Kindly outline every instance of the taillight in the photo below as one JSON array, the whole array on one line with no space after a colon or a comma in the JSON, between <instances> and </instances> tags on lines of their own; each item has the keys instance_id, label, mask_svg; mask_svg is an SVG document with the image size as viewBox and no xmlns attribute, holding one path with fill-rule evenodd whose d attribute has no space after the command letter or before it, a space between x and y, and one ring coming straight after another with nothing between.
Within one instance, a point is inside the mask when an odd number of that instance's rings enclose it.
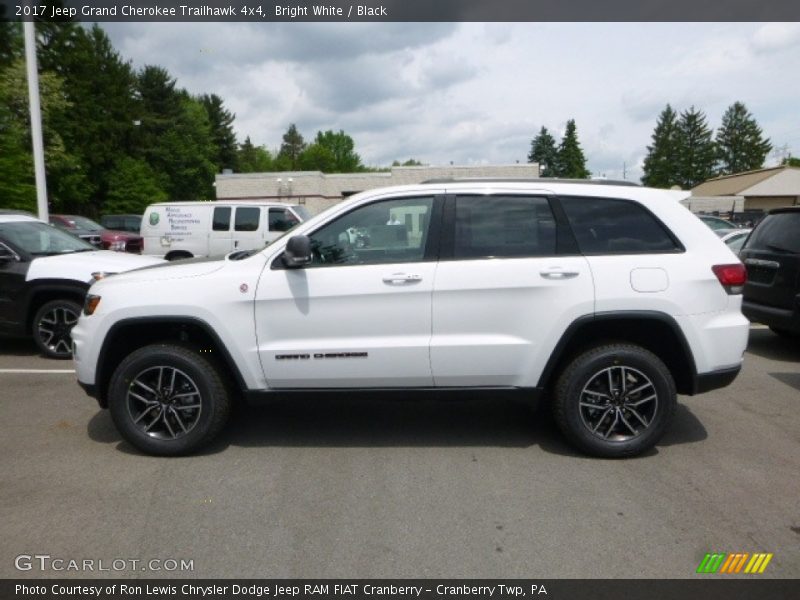
<instances>
[{"instance_id":1,"label":"taillight","mask_svg":"<svg viewBox=\"0 0 800 600\"><path fill-rule=\"evenodd\" d=\"M712 266L712 270L721 284L729 294L741 294L747 279L747 274L745 266L739 262L735 264L717 265Z\"/></svg>"}]
</instances>

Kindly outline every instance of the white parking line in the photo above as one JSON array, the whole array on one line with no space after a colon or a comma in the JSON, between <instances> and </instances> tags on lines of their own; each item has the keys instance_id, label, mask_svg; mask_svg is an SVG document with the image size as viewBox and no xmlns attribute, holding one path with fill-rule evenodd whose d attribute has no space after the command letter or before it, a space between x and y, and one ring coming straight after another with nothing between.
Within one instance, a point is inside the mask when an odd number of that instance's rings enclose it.
<instances>
[{"instance_id":1,"label":"white parking line","mask_svg":"<svg viewBox=\"0 0 800 600\"><path fill-rule=\"evenodd\" d=\"M49 374L47 373L56 374L74 374L76 370L62 369L0 369L0 374Z\"/></svg>"}]
</instances>

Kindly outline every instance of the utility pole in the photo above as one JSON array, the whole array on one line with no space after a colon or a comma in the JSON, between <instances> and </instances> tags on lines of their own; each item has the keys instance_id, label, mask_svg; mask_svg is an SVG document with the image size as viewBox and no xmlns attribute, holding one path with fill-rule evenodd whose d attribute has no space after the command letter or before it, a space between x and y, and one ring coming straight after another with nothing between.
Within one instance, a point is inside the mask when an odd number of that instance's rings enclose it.
<instances>
[{"instance_id":1,"label":"utility pole","mask_svg":"<svg viewBox=\"0 0 800 600\"><path fill-rule=\"evenodd\" d=\"M626 163L624 160L623 165L623 180L627 180L627 172Z\"/></svg>"},{"instance_id":2,"label":"utility pole","mask_svg":"<svg viewBox=\"0 0 800 600\"><path fill-rule=\"evenodd\" d=\"M30 112L31 119L31 129L37 198L38 217L47 223L49 218L43 144L38 71L36 49L35 27L33 21L23 21L24 37Z\"/></svg>"}]
</instances>

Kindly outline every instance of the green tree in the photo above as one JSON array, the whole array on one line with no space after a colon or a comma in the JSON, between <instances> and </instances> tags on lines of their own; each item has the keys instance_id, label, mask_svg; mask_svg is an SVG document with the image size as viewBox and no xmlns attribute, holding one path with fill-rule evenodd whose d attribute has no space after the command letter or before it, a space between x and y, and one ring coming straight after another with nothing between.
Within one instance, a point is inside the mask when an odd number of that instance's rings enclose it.
<instances>
[{"instance_id":1,"label":"green tree","mask_svg":"<svg viewBox=\"0 0 800 600\"><path fill-rule=\"evenodd\" d=\"M20 23L16 23L0 21L0 69L10 64L22 55L23 42L22 41L22 27ZM0 4L0 20L3 16L2 11L6 8Z\"/></svg>"},{"instance_id":2,"label":"green tree","mask_svg":"<svg viewBox=\"0 0 800 600\"><path fill-rule=\"evenodd\" d=\"M305 148L306 144L302 136L297 129L295 124L291 124L287 131L283 136L283 142L278 153L276 161L276 166L280 171L297 170L299 167L300 156Z\"/></svg>"},{"instance_id":3,"label":"green tree","mask_svg":"<svg viewBox=\"0 0 800 600\"><path fill-rule=\"evenodd\" d=\"M783 166L800 167L800 158L793 157L789 156L789 157L784 158L781 163Z\"/></svg>"},{"instance_id":4,"label":"green tree","mask_svg":"<svg viewBox=\"0 0 800 600\"><path fill-rule=\"evenodd\" d=\"M559 177L577 179L586 179L590 177L590 173L586 167L586 160L579 143L576 128L575 121L571 119L567 122L566 131L557 151L556 160L555 176Z\"/></svg>"},{"instance_id":5,"label":"green tree","mask_svg":"<svg viewBox=\"0 0 800 600\"><path fill-rule=\"evenodd\" d=\"M329 130L324 132L318 132L314 142L314 144L325 150L332 157L333 161L332 168L328 172L348 173L360 171L362 167L360 156L355 152L353 139L342 130L336 132Z\"/></svg>"},{"instance_id":6,"label":"green tree","mask_svg":"<svg viewBox=\"0 0 800 600\"><path fill-rule=\"evenodd\" d=\"M769 139L764 139L762 130L744 104L740 102L736 102L728 108L723 116L721 127L717 130L716 141L719 162L718 175L732 174L761 168L772 147Z\"/></svg>"},{"instance_id":7,"label":"green tree","mask_svg":"<svg viewBox=\"0 0 800 600\"><path fill-rule=\"evenodd\" d=\"M400 161L396 160L393 161L391 166L396 167L400 166L405 167L419 166L423 166L423 163L413 158L411 158L401 163Z\"/></svg>"},{"instance_id":8,"label":"green tree","mask_svg":"<svg viewBox=\"0 0 800 600\"><path fill-rule=\"evenodd\" d=\"M63 81L63 92L70 105L70 109L54 116L54 125L61 135L75 162L72 169L54 175L50 184L54 190L60 189L65 210L95 215L100 213L108 191L108 176L120 156L129 153L137 110L134 73L129 63L125 62L114 49L105 32L95 24L89 31L74 23L38 24L41 69L57 74Z\"/></svg>"},{"instance_id":9,"label":"green tree","mask_svg":"<svg viewBox=\"0 0 800 600\"><path fill-rule=\"evenodd\" d=\"M176 89L176 82L165 69L155 66L147 66L139 73L137 84L141 105L136 136L134 157L144 158L158 176L167 178L166 190L170 200L204 199L213 197L213 182L216 169L212 159L214 148L211 138L211 130L205 107L183 90Z\"/></svg>"},{"instance_id":10,"label":"green tree","mask_svg":"<svg viewBox=\"0 0 800 600\"><path fill-rule=\"evenodd\" d=\"M716 145L712 139L712 133L707 123L706 117L702 111L695 109L693 105L690 109L682 112L678 124L677 144L678 148L678 165L676 183L684 189L690 189L712 177L717 155Z\"/></svg>"},{"instance_id":11,"label":"green tree","mask_svg":"<svg viewBox=\"0 0 800 600\"><path fill-rule=\"evenodd\" d=\"M32 210L36 207L36 193L34 181L26 69L23 59L18 59L0 72L0 143L3 171L0 175L0 189L9 191L7 202L17 208ZM57 121L57 117L70 109L72 104L64 96L62 79L53 73L41 73L39 80L45 164L50 204L56 209L70 208L67 199L78 190L85 188L85 181L74 156L67 151L62 137L54 125Z\"/></svg>"},{"instance_id":12,"label":"green tree","mask_svg":"<svg viewBox=\"0 0 800 600\"><path fill-rule=\"evenodd\" d=\"M211 138L214 148L212 159L216 166L217 173L226 168L236 170L237 152L238 147L235 133L233 129L233 122L236 116L223 107L223 100L215 94L201 96L200 101L205 108L210 126Z\"/></svg>"},{"instance_id":13,"label":"green tree","mask_svg":"<svg viewBox=\"0 0 800 600\"><path fill-rule=\"evenodd\" d=\"M262 146L254 146L248 136L238 149L237 154L238 172L244 173L265 172L269 172L274 170L274 160L270 152Z\"/></svg>"},{"instance_id":14,"label":"green tree","mask_svg":"<svg viewBox=\"0 0 800 600\"><path fill-rule=\"evenodd\" d=\"M531 143L531 149L527 157L529 163L537 163L540 168L540 173L542 177L554 177L557 166L557 160L558 152L555 139L543 125L540 131Z\"/></svg>"},{"instance_id":15,"label":"green tree","mask_svg":"<svg viewBox=\"0 0 800 600\"><path fill-rule=\"evenodd\" d=\"M141 159L123 156L114 167L109 175L109 185L107 201L104 206L104 211L108 213L121 213L142 214L148 205L152 203L165 201L169 198L167 193L164 189L165 178L155 173L148 163Z\"/></svg>"},{"instance_id":16,"label":"green tree","mask_svg":"<svg viewBox=\"0 0 800 600\"><path fill-rule=\"evenodd\" d=\"M317 170L326 173L331 173L338 172L336 165L336 158L331 150L327 147L315 142L305 148L298 159L298 165L301 170Z\"/></svg>"},{"instance_id":17,"label":"green tree","mask_svg":"<svg viewBox=\"0 0 800 600\"><path fill-rule=\"evenodd\" d=\"M668 103L659 116L652 137L652 143L647 147L648 153L644 160L643 169L642 183L650 187L669 188L678 183L679 154L678 149L679 138L678 129L677 114Z\"/></svg>"}]
</instances>

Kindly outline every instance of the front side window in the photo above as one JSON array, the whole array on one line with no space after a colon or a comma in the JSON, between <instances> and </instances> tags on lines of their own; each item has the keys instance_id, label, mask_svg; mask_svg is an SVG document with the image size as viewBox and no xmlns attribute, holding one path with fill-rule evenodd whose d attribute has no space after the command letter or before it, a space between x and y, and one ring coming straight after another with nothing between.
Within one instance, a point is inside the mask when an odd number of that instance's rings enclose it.
<instances>
[{"instance_id":1,"label":"front side window","mask_svg":"<svg viewBox=\"0 0 800 600\"><path fill-rule=\"evenodd\" d=\"M528 257L554 255L556 250L556 228L554 218L547 199L539 197L509 196L464 196L456 198L454 259L483 258Z\"/></svg>"},{"instance_id":2,"label":"front side window","mask_svg":"<svg viewBox=\"0 0 800 600\"><path fill-rule=\"evenodd\" d=\"M269 208L269 231L283 232L287 231L299 223L299 221L293 213L287 209L281 208Z\"/></svg>"},{"instance_id":3,"label":"front side window","mask_svg":"<svg viewBox=\"0 0 800 600\"><path fill-rule=\"evenodd\" d=\"M417 197L381 201L357 208L319 229L310 236L313 253L312 266L401 263L421 261L424 257L433 203L433 197Z\"/></svg>"},{"instance_id":4,"label":"front side window","mask_svg":"<svg viewBox=\"0 0 800 600\"><path fill-rule=\"evenodd\" d=\"M231 207L214 207L212 227L213 231L229 231L230 227L231 213Z\"/></svg>"},{"instance_id":5,"label":"front side window","mask_svg":"<svg viewBox=\"0 0 800 600\"><path fill-rule=\"evenodd\" d=\"M589 255L608 254L631 254L676 252L682 250L679 245L655 216L638 203L627 200L603 198L564 197L560 200L576 238L581 253Z\"/></svg>"},{"instance_id":6,"label":"front side window","mask_svg":"<svg viewBox=\"0 0 800 600\"><path fill-rule=\"evenodd\" d=\"M259 207L240 207L236 209L234 231L250 232L258 230L259 226L261 210Z\"/></svg>"}]
</instances>

